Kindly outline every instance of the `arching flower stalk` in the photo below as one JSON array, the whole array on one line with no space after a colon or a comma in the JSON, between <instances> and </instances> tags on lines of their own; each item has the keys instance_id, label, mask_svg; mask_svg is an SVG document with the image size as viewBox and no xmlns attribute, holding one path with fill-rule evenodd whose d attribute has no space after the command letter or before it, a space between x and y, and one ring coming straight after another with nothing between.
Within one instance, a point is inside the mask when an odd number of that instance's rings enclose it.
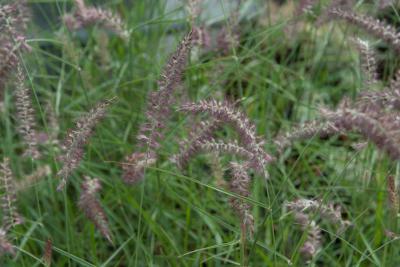
<instances>
[{"instance_id":1,"label":"arching flower stalk","mask_svg":"<svg viewBox=\"0 0 400 267\"><path fill-rule=\"evenodd\" d=\"M90 220L94 223L97 228L106 239L111 243L113 243L112 241L111 234L109 228L107 219L104 211L97 197L97 193L101 190L101 185L99 179L96 178L92 179L90 177L86 176L82 185L82 190L78 204L81 209Z\"/></svg>"},{"instance_id":2,"label":"arching flower stalk","mask_svg":"<svg viewBox=\"0 0 400 267\"><path fill-rule=\"evenodd\" d=\"M236 141L229 142L225 142L217 140L211 139L207 140L199 141L194 145L197 147L198 151L192 151L198 153L202 151L215 152L220 154L225 153L223 154L235 155L239 157L243 158L248 161L245 165L249 168L253 168L260 174L264 175L265 170L264 167L263 162L259 162L257 158L252 152L239 145Z\"/></svg>"},{"instance_id":3,"label":"arching flower stalk","mask_svg":"<svg viewBox=\"0 0 400 267\"><path fill-rule=\"evenodd\" d=\"M302 125L295 127L289 131L279 135L275 137L274 142L277 147L278 153L281 154L284 150L292 145L296 141L307 140L315 137L320 138L325 138L342 132L343 131L333 123L328 121L315 120L307 122Z\"/></svg>"},{"instance_id":4,"label":"arching flower stalk","mask_svg":"<svg viewBox=\"0 0 400 267\"><path fill-rule=\"evenodd\" d=\"M160 142L164 136L164 131L172 110L172 107L175 102L174 91L180 86L184 70L185 70L192 45L192 31L190 31L183 39L174 53L169 58L158 82L158 90L149 94L148 99L146 115L146 120L140 127L137 137L140 150L146 152L133 152L132 155L127 157L128 162L123 165L123 179L129 183L137 182L142 180L145 168L156 162L157 158L157 151L160 146Z\"/></svg>"},{"instance_id":5,"label":"arching flower stalk","mask_svg":"<svg viewBox=\"0 0 400 267\"><path fill-rule=\"evenodd\" d=\"M328 13L331 18L342 19L348 23L356 26L364 30L375 37L380 39L386 42L391 46L398 52L400 51L400 35L395 28L387 24L372 17L360 15L350 11L338 8L332 8L328 10Z\"/></svg>"},{"instance_id":6,"label":"arching flower stalk","mask_svg":"<svg viewBox=\"0 0 400 267\"><path fill-rule=\"evenodd\" d=\"M113 32L122 38L126 40L129 36L129 34L124 23L120 17L109 10L93 7L89 7L85 5L84 0L74 0L75 4L75 9L74 13L70 14L65 14L63 18L64 22L70 31L75 30L85 27L90 26L97 25Z\"/></svg>"},{"instance_id":7,"label":"arching flower stalk","mask_svg":"<svg viewBox=\"0 0 400 267\"><path fill-rule=\"evenodd\" d=\"M74 129L69 130L62 147L63 154L59 156L59 160L63 165L57 174L57 176L61 178L61 181L58 186L56 190L62 190L65 186L69 177L74 170L78 167L83 157L84 153L84 148L87 143L92 135L93 135L94 129L101 120L101 119L105 117L107 109L114 99L110 99L99 103L92 109L84 115L77 121Z\"/></svg>"},{"instance_id":8,"label":"arching flower stalk","mask_svg":"<svg viewBox=\"0 0 400 267\"><path fill-rule=\"evenodd\" d=\"M334 122L337 127L344 130L349 131L355 131L361 134L365 138L372 142L380 149L387 152L391 159L395 161L400 159L400 148L398 140L385 128L384 124L382 124L372 116L368 115L370 114L360 112L354 109L341 109L335 112L330 111L325 109L321 109L322 116L330 121Z\"/></svg>"},{"instance_id":9,"label":"arching flower stalk","mask_svg":"<svg viewBox=\"0 0 400 267\"><path fill-rule=\"evenodd\" d=\"M221 123L231 125L235 129L239 136L240 141L243 147L253 154L253 158L258 162L257 166L263 166L265 170L265 165L273 160L272 156L266 153L262 147L262 143L258 141L255 130L255 126L250 121L243 113L235 109L232 104L226 102L219 102L215 100L203 100L197 103L190 103L184 104L180 107L179 111L195 114L207 113L214 119L221 121Z\"/></svg>"},{"instance_id":10,"label":"arching flower stalk","mask_svg":"<svg viewBox=\"0 0 400 267\"><path fill-rule=\"evenodd\" d=\"M359 96L356 100L355 105L356 109L364 112L373 113L381 113L386 110L400 110L400 88L385 88L382 90L376 90L362 91Z\"/></svg>"},{"instance_id":11,"label":"arching flower stalk","mask_svg":"<svg viewBox=\"0 0 400 267\"><path fill-rule=\"evenodd\" d=\"M35 111L33 108L31 95L29 89L25 85L25 76L22 69L21 65L18 65L17 70L16 80L15 103L17 110L17 114L19 126L19 131L25 143L28 147L25 152L25 156L29 156L34 159L38 159L41 155L38 148L37 135L36 129L37 129L36 121L35 116Z\"/></svg>"}]
</instances>

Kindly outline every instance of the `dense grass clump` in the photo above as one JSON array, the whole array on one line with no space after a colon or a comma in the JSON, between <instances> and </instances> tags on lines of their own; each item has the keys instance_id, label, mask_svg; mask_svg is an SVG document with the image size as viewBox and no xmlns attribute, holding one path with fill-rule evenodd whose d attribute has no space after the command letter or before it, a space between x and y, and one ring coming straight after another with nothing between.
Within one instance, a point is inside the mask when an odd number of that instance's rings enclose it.
<instances>
[{"instance_id":1,"label":"dense grass clump","mask_svg":"<svg viewBox=\"0 0 400 267\"><path fill-rule=\"evenodd\" d=\"M400 266L398 213L399 209L400 107L399 34L396 28L399 22L399 5L390 1L320 1L196 0L174 1L144 0L96 1L92 0L56 1L15 0L0 2L0 209L0 266L347 266Z\"/></svg>"}]
</instances>

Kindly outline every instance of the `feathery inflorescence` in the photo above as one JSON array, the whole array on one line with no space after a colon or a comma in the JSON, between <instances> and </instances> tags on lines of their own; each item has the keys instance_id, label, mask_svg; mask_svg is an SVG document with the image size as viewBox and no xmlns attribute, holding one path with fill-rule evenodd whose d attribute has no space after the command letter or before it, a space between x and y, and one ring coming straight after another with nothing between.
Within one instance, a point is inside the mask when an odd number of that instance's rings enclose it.
<instances>
[{"instance_id":1,"label":"feathery inflorescence","mask_svg":"<svg viewBox=\"0 0 400 267\"><path fill-rule=\"evenodd\" d=\"M142 180L144 177L146 167L153 165L156 161L156 156L154 155L149 155L149 153L134 152L125 159L125 163L123 163L123 175L122 177L125 183L130 184L134 184Z\"/></svg>"},{"instance_id":2,"label":"feathery inflorescence","mask_svg":"<svg viewBox=\"0 0 400 267\"><path fill-rule=\"evenodd\" d=\"M183 38L176 51L170 56L158 82L159 90L149 93L146 114L146 121L140 127L137 137L140 149L146 153L136 152L132 153L132 155L127 157L128 162L123 165L123 179L129 183L141 181L143 178L144 169L154 163L157 159L157 151L160 146L160 142L164 135L164 130L171 113L173 105L175 101L174 93L181 83L183 73L186 67L192 44L192 30Z\"/></svg>"},{"instance_id":3,"label":"feathery inflorescence","mask_svg":"<svg viewBox=\"0 0 400 267\"><path fill-rule=\"evenodd\" d=\"M296 17L297 16L301 15L310 11L311 9L317 2L316 0L300 0L296 8L296 9L294 13Z\"/></svg>"},{"instance_id":4,"label":"feathery inflorescence","mask_svg":"<svg viewBox=\"0 0 400 267\"><path fill-rule=\"evenodd\" d=\"M12 228L17 225L22 223L22 218L17 211L16 204L16 192L14 187L14 183L13 176L10 166L9 159L5 157L3 161L0 165L0 177L3 190L3 194L0 200L1 202L1 207L3 212L1 229L7 232Z\"/></svg>"},{"instance_id":5,"label":"feathery inflorescence","mask_svg":"<svg viewBox=\"0 0 400 267\"><path fill-rule=\"evenodd\" d=\"M329 16L333 18L337 18L345 20L349 23L359 27L363 29L370 34L385 41L390 45L398 52L400 51L400 35L395 28L383 22L368 16L359 15L351 11L344 10L339 8L332 8L328 10Z\"/></svg>"},{"instance_id":6,"label":"feathery inflorescence","mask_svg":"<svg viewBox=\"0 0 400 267\"><path fill-rule=\"evenodd\" d=\"M67 135L62 146L63 154L59 156L59 160L63 165L57 175L62 179L58 186L56 190L62 190L66 184L68 179L71 174L78 166L83 157L84 153L84 147L87 143L92 135L93 135L94 129L103 117L105 117L108 106L112 103L113 99L110 99L99 103L87 113L79 119L76 123L75 128L70 130Z\"/></svg>"},{"instance_id":7,"label":"feathery inflorescence","mask_svg":"<svg viewBox=\"0 0 400 267\"><path fill-rule=\"evenodd\" d=\"M233 50L237 49L240 43L240 24L239 26L240 18L240 14L241 0L238 0L236 8L232 11L230 15L226 26L223 27L219 32L217 38L217 48L223 55L227 55Z\"/></svg>"},{"instance_id":8,"label":"feathery inflorescence","mask_svg":"<svg viewBox=\"0 0 400 267\"><path fill-rule=\"evenodd\" d=\"M4 254L8 254L15 255L15 250L13 244L9 241L7 237L7 233L4 229L0 228L0 256Z\"/></svg>"},{"instance_id":9,"label":"feathery inflorescence","mask_svg":"<svg viewBox=\"0 0 400 267\"><path fill-rule=\"evenodd\" d=\"M17 0L10 4L0 5L0 96L11 74L15 71L19 63L19 59L18 52L21 47L23 50L30 50L30 48L25 41L25 33L30 16L24 0Z\"/></svg>"},{"instance_id":10,"label":"feathery inflorescence","mask_svg":"<svg viewBox=\"0 0 400 267\"><path fill-rule=\"evenodd\" d=\"M375 113L381 113L386 110L399 111L400 109L400 87L395 88L389 87L382 90L372 90L362 91L357 99L355 104L356 108L364 112Z\"/></svg>"},{"instance_id":11,"label":"feathery inflorescence","mask_svg":"<svg viewBox=\"0 0 400 267\"><path fill-rule=\"evenodd\" d=\"M307 214L298 211L294 211L294 216L296 223L298 223L303 231L308 235L306 240L300 249L300 253L306 260L310 260L316 256L322 247L321 236L321 230L318 224L313 220L311 220Z\"/></svg>"},{"instance_id":12,"label":"feathery inflorescence","mask_svg":"<svg viewBox=\"0 0 400 267\"><path fill-rule=\"evenodd\" d=\"M257 162L257 166L263 166L263 170L266 164L274 159L270 155L266 153L262 147L262 143L258 141L255 130L255 126L250 121L243 113L237 110L228 102L219 102L215 100L203 100L197 103L187 103L182 105L179 110L183 112L192 113L192 114L207 113L214 119L218 120L225 124L230 124L238 132L241 143L243 147L253 154L253 162Z\"/></svg>"},{"instance_id":13,"label":"feathery inflorescence","mask_svg":"<svg viewBox=\"0 0 400 267\"><path fill-rule=\"evenodd\" d=\"M37 135L36 131L37 127L35 117L35 111L32 106L32 101L29 89L25 84L25 76L22 69L22 65L18 65L17 70L16 80L15 103L17 110L17 115L19 126L19 131L25 142L28 147L25 153L26 156L30 156L34 159L38 159L40 157L40 153L38 148Z\"/></svg>"},{"instance_id":14,"label":"feathery inflorescence","mask_svg":"<svg viewBox=\"0 0 400 267\"><path fill-rule=\"evenodd\" d=\"M400 148L398 140L389 132L385 129L384 125L372 116L370 114L361 112L354 109L340 109L335 112L329 111L330 110L321 109L321 112L324 117L331 121L333 121L338 128L343 129L347 131L355 131L359 132L362 136L371 141L380 149L387 152L387 153L394 161L400 159Z\"/></svg>"},{"instance_id":15,"label":"feathery inflorescence","mask_svg":"<svg viewBox=\"0 0 400 267\"><path fill-rule=\"evenodd\" d=\"M286 207L290 210L295 210L299 212L307 212L318 213L320 217L339 227L342 231L346 227L350 225L350 222L342 219L342 215L341 206L337 205L335 208L335 205L331 203L325 204L320 200L300 199L294 200L296 201L286 203Z\"/></svg>"},{"instance_id":16,"label":"feathery inflorescence","mask_svg":"<svg viewBox=\"0 0 400 267\"><path fill-rule=\"evenodd\" d=\"M387 181L387 191L389 203L391 209L393 213L397 216L397 214L399 211L399 192L396 186L395 176L393 175L389 175Z\"/></svg>"},{"instance_id":17,"label":"feathery inflorescence","mask_svg":"<svg viewBox=\"0 0 400 267\"><path fill-rule=\"evenodd\" d=\"M325 138L341 132L341 131L333 122L316 120L307 122L302 125L296 127L285 133L279 135L275 137L274 142L277 147L278 153L282 153L284 150L292 145L294 141L307 140L316 137Z\"/></svg>"},{"instance_id":18,"label":"feathery inflorescence","mask_svg":"<svg viewBox=\"0 0 400 267\"><path fill-rule=\"evenodd\" d=\"M53 248L52 241L49 237L46 242L44 251L43 256L43 261L46 267L50 267L51 266L52 258L52 254Z\"/></svg>"},{"instance_id":19,"label":"feathery inflorescence","mask_svg":"<svg viewBox=\"0 0 400 267\"><path fill-rule=\"evenodd\" d=\"M181 82L183 73L186 67L190 50L192 45L192 31L190 31L183 39L179 45L175 53L172 54L167 63L161 75L161 78L158 82L159 90L150 93L146 112L146 122L141 125L138 136L139 144L148 151L156 152L160 145L159 140L161 140L163 136L162 130L166 127L165 122L169 117L172 110L172 106L175 101L174 92Z\"/></svg>"},{"instance_id":20,"label":"feathery inflorescence","mask_svg":"<svg viewBox=\"0 0 400 267\"><path fill-rule=\"evenodd\" d=\"M263 162L259 162L252 152L241 146L235 141L227 142L211 139L208 140L198 141L195 145L198 149L197 153L201 151L214 152L221 154L223 153L231 155L235 155L243 158L249 162L246 163L247 167L253 168L257 171L262 175L264 174L264 167ZM197 151L192 151L195 152Z\"/></svg>"},{"instance_id":21,"label":"feathery inflorescence","mask_svg":"<svg viewBox=\"0 0 400 267\"><path fill-rule=\"evenodd\" d=\"M196 24L194 22L200 15L202 10L201 5L203 1L204 0L187 0L186 7L185 5L188 14L188 18L191 25L192 25Z\"/></svg>"},{"instance_id":22,"label":"feathery inflorescence","mask_svg":"<svg viewBox=\"0 0 400 267\"><path fill-rule=\"evenodd\" d=\"M75 0L75 9L74 13L70 14L65 14L63 18L64 22L69 30L76 30L85 27L90 26L97 25L113 32L119 36L124 39L128 38L129 34L121 18L109 10L93 7L89 7L85 5L84 0Z\"/></svg>"},{"instance_id":23,"label":"feathery inflorescence","mask_svg":"<svg viewBox=\"0 0 400 267\"><path fill-rule=\"evenodd\" d=\"M250 197L250 189L251 179L247 173L247 169L245 164L241 164L234 162L230 163L231 178L229 184L230 190L235 193L243 197ZM254 219L251 213L251 205L241 199L233 197L230 202L231 202L232 207L238 215L240 219L243 233L248 233L252 235L254 231Z\"/></svg>"},{"instance_id":24,"label":"feathery inflorescence","mask_svg":"<svg viewBox=\"0 0 400 267\"><path fill-rule=\"evenodd\" d=\"M377 65L375 57L375 54L373 50L368 42L359 38L354 38L353 41L355 44L359 52L361 61L361 67L364 78L365 84L367 88L377 83L378 78L377 75Z\"/></svg>"},{"instance_id":25,"label":"feathery inflorescence","mask_svg":"<svg viewBox=\"0 0 400 267\"><path fill-rule=\"evenodd\" d=\"M111 243L112 243L111 233L110 232L107 219L104 211L102 207L97 198L97 194L101 189L100 180L96 178L92 179L86 176L84 181L82 184L82 190L79 201L79 206L89 219L94 223L97 228L106 239Z\"/></svg>"},{"instance_id":26,"label":"feathery inflorescence","mask_svg":"<svg viewBox=\"0 0 400 267\"><path fill-rule=\"evenodd\" d=\"M47 102L46 106L45 107L45 111L47 122L47 128L49 132L48 135L48 141L52 144L59 144L58 136L60 130L59 121L54 109L50 102Z\"/></svg>"},{"instance_id":27,"label":"feathery inflorescence","mask_svg":"<svg viewBox=\"0 0 400 267\"><path fill-rule=\"evenodd\" d=\"M335 207L331 204L326 205L318 200L299 199L292 202L285 203L285 205L289 211L293 212L295 220L301 227L301 229L307 233L307 239L300 250L301 255L308 260L312 259L318 253L322 246L321 235L321 230L315 221L310 219L309 213L314 213L318 214L323 219L339 227L339 231L343 231L347 227L350 225L350 222L342 219L341 210L340 206Z\"/></svg>"}]
</instances>

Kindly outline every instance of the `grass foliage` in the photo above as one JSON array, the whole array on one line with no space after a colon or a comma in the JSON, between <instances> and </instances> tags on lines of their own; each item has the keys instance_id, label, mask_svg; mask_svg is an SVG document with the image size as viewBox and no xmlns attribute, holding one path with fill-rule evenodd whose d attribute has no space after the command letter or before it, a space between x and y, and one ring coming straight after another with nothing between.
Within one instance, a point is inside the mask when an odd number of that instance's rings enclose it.
<instances>
[{"instance_id":1,"label":"grass foliage","mask_svg":"<svg viewBox=\"0 0 400 267\"><path fill-rule=\"evenodd\" d=\"M16 251L15 257L6 255L1 258L1 266L44 266L43 253L48 239L52 240L52 266L241 266L305 266L299 250L307 237L283 203L300 198L317 199L341 206L343 215L352 225L343 232L337 232L337 226L318 220L322 231L322 248L307 266L400 266L399 239L385 236L386 228L396 233L397 217L391 215L386 193L386 179L390 174L398 178L399 166L371 144L361 150L353 148L354 135L340 136L324 140L317 137L295 144L268 166L269 180L254 174L250 197L245 200L251 204L255 223L254 236L249 238L243 253L239 220L228 204L231 196L238 197L222 184L228 179L226 170L231 156L214 157L205 154L192 159L186 171L181 172L168 159L179 150L179 141L187 136L194 118L175 111L167 124L168 132L161 143L160 160L146 171L144 181L129 187L121 180L124 157L133 152L137 142L136 135L143 119L147 93L157 89L156 81L168 57L190 27L182 15L186 8L181 2L175 9L167 9L165 1L143 0L85 1L117 11L126 23L131 36L126 41L96 27L70 33L59 18L71 9L70 1L46 0L29 0L29 5L34 14L27 35L27 41L33 52L21 58L33 96L33 104L40 130L50 135L54 129L49 122L47 104L53 108L60 126L58 138L63 138L79 116L90 110L99 101L116 97L85 148L84 159L63 191L56 191L59 180L55 175L62 166L56 161L60 150L58 145L47 145L42 149L44 156L38 160L22 158L23 144L18 133L16 111L13 100L15 88L11 83L4 94L3 110L0 114L0 152L3 157L8 157L16 179L21 180L42 165L50 165L53 173L18 193L17 206L25 222L12 229ZM320 105L335 107L344 96L352 97L362 89L362 78L358 53L348 39L356 32L345 23L328 23L316 28L307 13L294 31L291 3L280 5L270 1L253 1L261 7L255 17L242 19L240 23L240 44L227 55L212 51L192 55L184 75L182 97L194 101L211 98L235 100L257 127L257 133L265 140L267 151L274 153L273 139L280 132L318 116ZM110 227L113 244L107 242L84 215L78 207L80 186L85 176L98 177L103 187L99 196ZM373 41L378 50L379 72L384 83L395 73L399 56L383 44ZM227 0L218 0L218 4L226 17L213 18L212 29L217 30L228 23L226 18L230 16ZM398 10L391 6L382 13L394 24L399 21ZM233 137L235 132L225 128L218 133L221 137ZM373 8L372 4L359 2L364 7ZM357 36L365 36L361 31Z\"/></svg>"}]
</instances>

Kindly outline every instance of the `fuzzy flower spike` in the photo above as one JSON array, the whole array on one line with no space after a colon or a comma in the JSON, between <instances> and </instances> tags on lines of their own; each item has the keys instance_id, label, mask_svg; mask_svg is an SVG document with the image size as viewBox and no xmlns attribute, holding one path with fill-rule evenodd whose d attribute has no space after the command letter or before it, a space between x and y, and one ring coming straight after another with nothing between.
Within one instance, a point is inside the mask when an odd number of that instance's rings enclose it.
<instances>
[{"instance_id":1,"label":"fuzzy flower spike","mask_svg":"<svg viewBox=\"0 0 400 267\"><path fill-rule=\"evenodd\" d=\"M25 153L26 156L30 156L34 159L38 159L40 157L40 153L38 149L37 134L36 130L37 128L35 116L35 110L33 109L31 96L30 91L25 84L25 76L22 69L22 66L19 64L17 68L16 80L15 103L17 110L17 114L19 125L19 131L25 143L29 147Z\"/></svg>"},{"instance_id":2,"label":"fuzzy flower spike","mask_svg":"<svg viewBox=\"0 0 400 267\"><path fill-rule=\"evenodd\" d=\"M339 8L332 8L328 10L328 15L332 18L345 20L348 23L356 26L364 30L375 37L385 41L391 46L398 52L400 52L400 33L397 32L396 29L389 25L372 17L360 15L350 11Z\"/></svg>"},{"instance_id":3,"label":"fuzzy flower spike","mask_svg":"<svg viewBox=\"0 0 400 267\"><path fill-rule=\"evenodd\" d=\"M219 102L215 100L203 100L197 103L187 103L182 105L179 110L185 112L195 114L208 113L211 117L220 121L225 124L230 124L236 131L239 135L239 138L243 147L249 151L252 155L252 160L250 161L255 169L260 173L264 173L265 165L273 160L272 156L266 153L262 147L262 143L258 141L255 130L255 126L250 121L247 116L233 107L233 105L228 102Z\"/></svg>"},{"instance_id":4,"label":"fuzzy flower spike","mask_svg":"<svg viewBox=\"0 0 400 267\"><path fill-rule=\"evenodd\" d=\"M17 0L10 4L0 5L0 78L0 96L11 75L16 69L20 61L19 60L18 51L30 51L31 49L25 42L26 37L25 34L28 22L30 17L25 1Z\"/></svg>"},{"instance_id":5,"label":"fuzzy flower spike","mask_svg":"<svg viewBox=\"0 0 400 267\"><path fill-rule=\"evenodd\" d=\"M128 184L132 184L143 180L145 168L155 163L157 159L157 151L160 146L160 142L164 136L164 129L172 111L172 107L175 102L174 92L180 85L183 73L186 67L192 44L192 31L190 31L183 39L174 53L170 57L164 69L158 82L159 90L149 93L146 114L146 121L140 127L137 137L140 150L146 152L135 152L126 157L126 161L123 165L123 180Z\"/></svg>"},{"instance_id":6,"label":"fuzzy flower spike","mask_svg":"<svg viewBox=\"0 0 400 267\"><path fill-rule=\"evenodd\" d=\"M247 172L245 165L234 162L230 162L230 168L232 177L229 184L231 191L243 197L250 197L250 189L251 179ZM230 202L232 207L238 215L241 221L242 232L252 235L254 231L254 219L251 213L251 205L241 199L236 198L232 198Z\"/></svg>"},{"instance_id":7,"label":"fuzzy flower spike","mask_svg":"<svg viewBox=\"0 0 400 267\"><path fill-rule=\"evenodd\" d=\"M111 243L113 243L112 241L111 234L109 228L107 219L104 211L100 203L97 198L97 194L101 189L101 185L99 179L96 178L92 179L86 176L84 181L82 185L82 190L81 195L79 201L79 206L89 219L94 223L96 227L107 240Z\"/></svg>"},{"instance_id":8,"label":"fuzzy flower spike","mask_svg":"<svg viewBox=\"0 0 400 267\"><path fill-rule=\"evenodd\" d=\"M109 10L99 8L91 7L86 6L83 0L74 0L76 8L74 14L68 14L64 15L63 19L65 23L69 30L76 30L88 26L97 25L113 32L119 36L124 39L128 38L129 34L121 18Z\"/></svg>"},{"instance_id":9,"label":"fuzzy flower spike","mask_svg":"<svg viewBox=\"0 0 400 267\"><path fill-rule=\"evenodd\" d=\"M13 175L10 166L9 159L5 157L3 162L0 166L0 178L2 185L3 190L3 194L0 200L2 211L3 212L1 229L7 232L13 227L22 223L22 218L17 211L16 204L16 194L14 186Z\"/></svg>"},{"instance_id":10,"label":"fuzzy flower spike","mask_svg":"<svg viewBox=\"0 0 400 267\"><path fill-rule=\"evenodd\" d=\"M69 131L64 141L64 145L62 146L63 154L59 157L59 161L64 165L60 170L57 175L62 179L56 190L62 190L65 186L69 177L74 170L78 167L83 157L84 153L84 147L87 143L92 135L97 124L105 117L108 106L112 103L114 99L110 99L99 103L92 109L86 114L79 119L76 123L75 128Z\"/></svg>"}]
</instances>

